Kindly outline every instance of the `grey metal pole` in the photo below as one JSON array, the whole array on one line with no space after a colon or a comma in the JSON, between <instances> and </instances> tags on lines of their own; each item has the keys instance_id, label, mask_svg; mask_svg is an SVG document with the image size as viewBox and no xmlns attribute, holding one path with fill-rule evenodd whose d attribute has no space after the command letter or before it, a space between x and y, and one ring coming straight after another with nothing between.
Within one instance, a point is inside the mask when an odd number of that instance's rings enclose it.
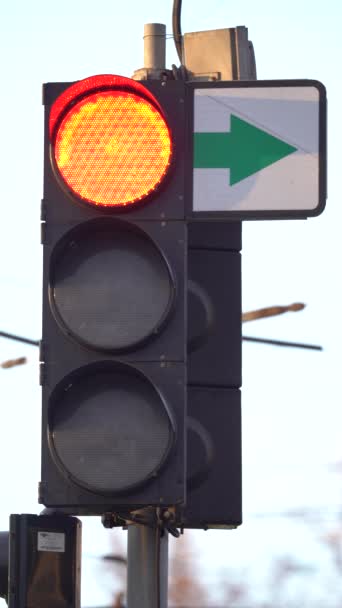
<instances>
[{"instance_id":1,"label":"grey metal pole","mask_svg":"<svg viewBox=\"0 0 342 608\"><path fill-rule=\"evenodd\" d=\"M144 68L156 70L161 70L165 69L166 55L166 28L165 24L153 23L144 25Z\"/></svg>"},{"instance_id":2,"label":"grey metal pole","mask_svg":"<svg viewBox=\"0 0 342 608\"><path fill-rule=\"evenodd\" d=\"M153 528L133 524L128 526L128 552L127 589L127 608L167 608L168 582L168 532L165 530L162 537L159 527Z\"/></svg>"},{"instance_id":3,"label":"grey metal pole","mask_svg":"<svg viewBox=\"0 0 342 608\"><path fill-rule=\"evenodd\" d=\"M127 568L127 608L167 608L168 590L168 532L164 530L163 535L157 524L157 519L155 516L155 527L149 527L131 523L128 527ZM166 25L157 23L144 24L144 69L136 71L135 75L145 71L149 78L159 79L161 71L165 70L166 54Z\"/></svg>"}]
</instances>

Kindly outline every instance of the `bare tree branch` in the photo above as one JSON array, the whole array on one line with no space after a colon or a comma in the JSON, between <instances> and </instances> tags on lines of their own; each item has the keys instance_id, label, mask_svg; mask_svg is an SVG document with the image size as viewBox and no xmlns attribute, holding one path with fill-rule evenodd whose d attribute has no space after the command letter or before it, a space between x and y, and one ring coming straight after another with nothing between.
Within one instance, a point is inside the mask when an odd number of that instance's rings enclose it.
<instances>
[{"instance_id":1,"label":"bare tree branch","mask_svg":"<svg viewBox=\"0 0 342 608\"><path fill-rule=\"evenodd\" d=\"M4 369L8 369L16 366L26 364L27 362L27 358L25 357L21 357L19 358L10 360L4 361L6 362L1 363L0 367Z\"/></svg>"},{"instance_id":2,"label":"bare tree branch","mask_svg":"<svg viewBox=\"0 0 342 608\"><path fill-rule=\"evenodd\" d=\"M242 314L242 322L246 322L259 319L278 315L283 314L290 311L295 312L303 310L305 307L305 303L295 303L285 306L280 306L280 305L258 309L253 311L247 312Z\"/></svg>"}]
</instances>

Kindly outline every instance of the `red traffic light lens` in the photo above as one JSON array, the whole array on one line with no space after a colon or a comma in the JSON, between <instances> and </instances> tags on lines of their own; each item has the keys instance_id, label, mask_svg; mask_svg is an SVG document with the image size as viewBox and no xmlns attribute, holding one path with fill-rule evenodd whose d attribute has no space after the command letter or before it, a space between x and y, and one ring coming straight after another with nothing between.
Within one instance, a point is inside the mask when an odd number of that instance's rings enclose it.
<instances>
[{"instance_id":1,"label":"red traffic light lens","mask_svg":"<svg viewBox=\"0 0 342 608\"><path fill-rule=\"evenodd\" d=\"M127 78L111 76L98 76L81 81L68 89L57 99L51 110L50 119L50 132L53 158L59 173L70 190L85 202L106 207L124 206L133 204L147 197L157 189L164 179L170 167L172 151L171 133L159 104L150 93L141 84Z\"/></svg>"}]
</instances>

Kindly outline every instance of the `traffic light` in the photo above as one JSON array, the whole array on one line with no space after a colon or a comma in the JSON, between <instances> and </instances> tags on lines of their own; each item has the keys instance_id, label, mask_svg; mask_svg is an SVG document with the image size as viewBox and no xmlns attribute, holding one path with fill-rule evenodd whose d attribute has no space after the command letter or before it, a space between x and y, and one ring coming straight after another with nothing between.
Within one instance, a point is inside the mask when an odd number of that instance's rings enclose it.
<instances>
[{"instance_id":1,"label":"traffic light","mask_svg":"<svg viewBox=\"0 0 342 608\"><path fill-rule=\"evenodd\" d=\"M71 83L52 83L44 85L43 100L45 108L44 195L42 204L43 284L43 329L40 358L42 393L42 463L39 501L48 507L66 507L72 512L93 514L150 505L171 505L184 503L185 497L186 344L187 233L185 215L184 149L185 145L185 83L178 81L147 81L143 84L120 76L102 75Z\"/></svg>"},{"instance_id":2,"label":"traffic light","mask_svg":"<svg viewBox=\"0 0 342 608\"><path fill-rule=\"evenodd\" d=\"M80 608L81 546L81 522L76 518L63 515L42 515L16 514L10 516L10 527L9 532L0 532L0 597L4 598L10 608L26 608L27 606L43 608Z\"/></svg>"},{"instance_id":3,"label":"traffic light","mask_svg":"<svg viewBox=\"0 0 342 608\"><path fill-rule=\"evenodd\" d=\"M0 532L0 597L7 601L8 593L8 554L9 536L9 532Z\"/></svg>"},{"instance_id":4,"label":"traffic light","mask_svg":"<svg viewBox=\"0 0 342 608\"><path fill-rule=\"evenodd\" d=\"M188 405L187 430L187 490L186 505L177 509L177 524L184 528L233 528L242 523L241 409L240 396L241 376L241 222L189 222L188 229Z\"/></svg>"}]
</instances>

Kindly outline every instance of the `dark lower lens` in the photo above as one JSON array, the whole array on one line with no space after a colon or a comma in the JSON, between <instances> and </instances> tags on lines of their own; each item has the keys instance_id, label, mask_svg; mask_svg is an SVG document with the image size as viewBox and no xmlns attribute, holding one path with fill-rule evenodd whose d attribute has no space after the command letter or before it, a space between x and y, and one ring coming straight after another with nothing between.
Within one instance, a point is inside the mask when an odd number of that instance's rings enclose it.
<instances>
[{"instance_id":1,"label":"dark lower lens","mask_svg":"<svg viewBox=\"0 0 342 608\"><path fill-rule=\"evenodd\" d=\"M65 473L76 483L97 493L113 493L121 492L140 484L157 473L167 457L174 438L174 430L166 407L161 397L148 380L134 369L122 364L109 364L102 369L99 364L86 367L65 379L52 396L50 403L49 418L49 441L53 453Z\"/></svg>"},{"instance_id":2,"label":"dark lower lens","mask_svg":"<svg viewBox=\"0 0 342 608\"><path fill-rule=\"evenodd\" d=\"M205 428L198 421L191 417L187 417L187 422L187 481L189 489L193 489L201 484L208 477L213 461L213 448L210 436Z\"/></svg>"}]
</instances>

